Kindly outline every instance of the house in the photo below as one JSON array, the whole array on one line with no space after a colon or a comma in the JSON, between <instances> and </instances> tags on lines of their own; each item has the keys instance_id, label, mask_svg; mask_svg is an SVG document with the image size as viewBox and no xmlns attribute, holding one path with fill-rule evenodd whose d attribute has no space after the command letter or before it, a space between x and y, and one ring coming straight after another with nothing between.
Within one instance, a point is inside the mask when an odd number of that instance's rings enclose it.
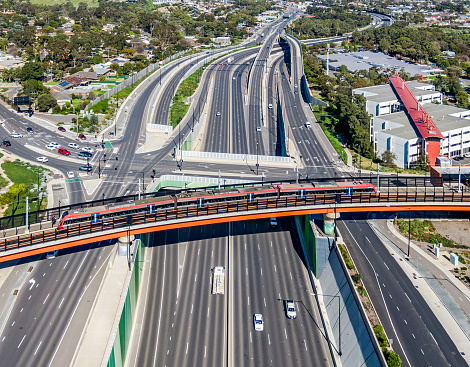
<instances>
[{"instance_id":1,"label":"house","mask_svg":"<svg viewBox=\"0 0 470 367\"><path fill-rule=\"evenodd\" d=\"M70 93L63 91L52 89L51 90L51 95L57 100L57 104L62 107L63 106L68 102L72 103L72 98Z\"/></svg>"},{"instance_id":2,"label":"house","mask_svg":"<svg viewBox=\"0 0 470 367\"><path fill-rule=\"evenodd\" d=\"M77 77L83 79L85 79L89 81L93 80L97 80L99 79L97 74L96 72L84 71L80 71L73 74L72 73L71 77Z\"/></svg>"}]
</instances>

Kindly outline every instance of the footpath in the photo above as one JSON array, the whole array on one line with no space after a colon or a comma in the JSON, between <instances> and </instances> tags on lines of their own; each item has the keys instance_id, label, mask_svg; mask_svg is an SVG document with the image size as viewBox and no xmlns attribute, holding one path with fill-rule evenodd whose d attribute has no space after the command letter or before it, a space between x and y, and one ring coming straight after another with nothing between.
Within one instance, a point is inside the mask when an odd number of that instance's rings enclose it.
<instances>
[{"instance_id":1,"label":"footpath","mask_svg":"<svg viewBox=\"0 0 470 367\"><path fill-rule=\"evenodd\" d=\"M460 282L451 272L454 267L448 259L450 258L442 253L439 259L432 254L423 250L411 241L410 246L410 257L407 256L408 244L408 239L396 230L393 218L368 221L374 231L389 250L417 290L421 294L456 346L470 366L470 342L470 289Z\"/></svg>"}]
</instances>

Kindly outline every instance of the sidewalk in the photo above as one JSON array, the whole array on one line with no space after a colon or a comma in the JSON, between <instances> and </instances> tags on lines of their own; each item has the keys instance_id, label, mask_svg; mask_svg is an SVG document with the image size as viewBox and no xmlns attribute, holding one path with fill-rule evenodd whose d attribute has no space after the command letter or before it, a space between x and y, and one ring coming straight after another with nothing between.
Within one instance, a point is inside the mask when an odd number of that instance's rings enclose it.
<instances>
[{"instance_id":1,"label":"sidewalk","mask_svg":"<svg viewBox=\"0 0 470 367\"><path fill-rule=\"evenodd\" d=\"M470 351L470 290L453 276L448 269L453 268L448 260L443 258L437 259L432 255L427 253L411 242L410 249L410 257L407 256L408 239L398 233L393 224L393 219L380 219L369 222L374 231L395 256L398 263L403 269L425 300L452 340L460 351ZM463 356L470 365L470 356L467 352Z\"/></svg>"}]
</instances>

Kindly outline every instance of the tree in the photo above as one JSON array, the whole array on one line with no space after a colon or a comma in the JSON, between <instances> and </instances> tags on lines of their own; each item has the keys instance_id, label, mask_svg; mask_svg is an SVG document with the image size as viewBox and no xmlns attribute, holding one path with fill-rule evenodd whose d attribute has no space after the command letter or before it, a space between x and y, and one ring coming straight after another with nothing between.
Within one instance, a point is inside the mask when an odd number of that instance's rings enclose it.
<instances>
[{"instance_id":1,"label":"tree","mask_svg":"<svg viewBox=\"0 0 470 367\"><path fill-rule=\"evenodd\" d=\"M41 64L42 63L36 62L27 62L18 72L17 76L19 80L23 82L27 80L34 79L38 80L42 78L44 74L44 69Z\"/></svg>"},{"instance_id":2,"label":"tree","mask_svg":"<svg viewBox=\"0 0 470 367\"><path fill-rule=\"evenodd\" d=\"M50 94L43 94L38 97L37 105L40 112L46 112L51 108L57 106L57 100Z\"/></svg>"},{"instance_id":3,"label":"tree","mask_svg":"<svg viewBox=\"0 0 470 367\"><path fill-rule=\"evenodd\" d=\"M391 152L390 150L386 150L382 155L381 158L383 165L393 168L396 167L395 160L396 160L396 156L395 153Z\"/></svg>"}]
</instances>

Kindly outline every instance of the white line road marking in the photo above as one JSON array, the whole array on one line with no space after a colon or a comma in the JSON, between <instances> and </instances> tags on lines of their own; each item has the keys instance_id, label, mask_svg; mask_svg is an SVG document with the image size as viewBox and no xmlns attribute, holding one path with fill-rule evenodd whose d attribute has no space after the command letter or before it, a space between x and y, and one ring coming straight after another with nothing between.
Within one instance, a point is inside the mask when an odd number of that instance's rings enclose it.
<instances>
[{"instance_id":1,"label":"white line road marking","mask_svg":"<svg viewBox=\"0 0 470 367\"><path fill-rule=\"evenodd\" d=\"M190 342L187 342L186 353L187 354L188 353L189 343Z\"/></svg>"},{"instance_id":2,"label":"white line road marking","mask_svg":"<svg viewBox=\"0 0 470 367\"><path fill-rule=\"evenodd\" d=\"M13 326L14 325L16 321L13 321L13 322L11 326Z\"/></svg>"},{"instance_id":3,"label":"white line road marking","mask_svg":"<svg viewBox=\"0 0 470 367\"><path fill-rule=\"evenodd\" d=\"M412 335L414 339L416 339L415 335L413 333L410 335Z\"/></svg>"},{"instance_id":4,"label":"white line road marking","mask_svg":"<svg viewBox=\"0 0 470 367\"><path fill-rule=\"evenodd\" d=\"M197 279L197 272L195 275L195 280L194 280L196 283Z\"/></svg>"},{"instance_id":5,"label":"white line road marking","mask_svg":"<svg viewBox=\"0 0 470 367\"><path fill-rule=\"evenodd\" d=\"M286 329L284 329L285 333L285 337L287 340L287 334Z\"/></svg>"},{"instance_id":6,"label":"white line road marking","mask_svg":"<svg viewBox=\"0 0 470 367\"><path fill-rule=\"evenodd\" d=\"M250 305L249 296L248 297L248 305Z\"/></svg>"},{"instance_id":7,"label":"white line road marking","mask_svg":"<svg viewBox=\"0 0 470 367\"><path fill-rule=\"evenodd\" d=\"M5 339L5 335L2 339L2 343Z\"/></svg>"},{"instance_id":8,"label":"white line road marking","mask_svg":"<svg viewBox=\"0 0 470 367\"><path fill-rule=\"evenodd\" d=\"M60 308L64 300L64 298L63 298L60 303L58 307L59 308Z\"/></svg>"},{"instance_id":9,"label":"white line road marking","mask_svg":"<svg viewBox=\"0 0 470 367\"><path fill-rule=\"evenodd\" d=\"M20 347L26 336L25 334L22 339L17 348L21 348Z\"/></svg>"},{"instance_id":10,"label":"white line road marking","mask_svg":"<svg viewBox=\"0 0 470 367\"><path fill-rule=\"evenodd\" d=\"M213 258L213 250L211 253L211 257Z\"/></svg>"},{"instance_id":11,"label":"white line road marking","mask_svg":"<svg viewBox=\"0 0 470 367\"><path fill-rule=\"evenodd\" d=\"M420 349L422 354L424 355L424 353L422 349Z\"/></svg>"},{"instance_id":12,"label":"white line road marking","mask_svg":"<svg viewBox=\"0 0 470 367\"><path fill-rule=\"evenodd\" d=\"M390 270L386 263L384 261L384 264L388 271L389 270Z\"/></svg>"},{"instance_id":13,"label":"white line road marking","mask_svg":"<svg viewBox=\"0 0 470 367\"><path fill-rule=\"evenodd\" d=\"M304 343L306 351L308 351L306 342L304 339Z\"/></svg>"},{"instance_id":14,"label":"white line road marking","mask_svg":"<svg viewBox=\"0 0 470 367\"><path fill-rule=\"evenodd\" d=\"M407 322L405 318L404 321L406 325L407 323Z\"/></svg>"},{"instance_id":15,"label":"white line road marking","mask_svg":"<svg viewBox=\"0 0 470 367\"><path fill-rule=\"evenodd\" d=\"M405 292L405 294L408 299L410 303L411 301L411 300Z\"/></svg>"},{"instance_id":16,"label":"white line road marking","mask_svg":"<svg viewBox=\"0 0 470 367\"><path fill-rule=\"evenodd\" d=\"M68 288L71 288L72 284L73 284L75 279L79 272L85 260L89 253L89 251L86 251L85 256L84 256L82 261L79 266L79 267L76 272ZM90 245L90 249L91 247L93 245Z\"/></svg>"},{"instance_id":17,"label":"white line road marking","mask_svg":"<svg viewBox=\"0 0 470 367\"><path fill-rule=\"evenodd\" d=\"M46 274L45 272L43 275L43 278Z\"/></svg>"},{"instance_id":18,"label":"white line road marking","mask_svg":"<svg viewBox=\"0 0 470 367\"><path fill-rule=\"evenodd\" d=\"M35 282L34 278L33 278L29 280L29 282L31 285L29 290L31 290L33 287L35 283Z\"/></svg>"},{"instance_id":19,"label":"white line road marking","mask_svg":"<svg viewBox=\"0 0 470 367\"><path fill-rule=\"evenodd\" d=\"M257 247L258 245L258 249L260 252L260 245L258 243Z\"/></svg>"},{"instance_id":20,"label":"white line road marking","mask_svg":"<svg viewBox=\"0 0 470 367\"><path fill-rule=\"evenodd\" d=\"M248 269L246 267L246 274L248 277Z\"/></svg>"},{"instance_id":21,"label":"white line road marking","mask_svg":"<svg viewBox=\"0 0 470 367\"><path fill-rule=\"evenodd\" d=\"M268 332L268 339L269 345L271 345L270 336Z\"/></svg>"},{"instance_id":22,"label":"white line road marking","mask_svg":"<svg viewBox=\"0 0 470 367\"><path fill-rule=\"evenodd\" d=\"M21 308L20 313L22 313L23 309L24 308Z\"/></svg>"},{"instance_id":23,"label":"white line road marking","mask_svg":"<svg viewBox=\"0 0 470 367\"><path fill-rule=\"evenodd\" d=\"M40 341L40 342L36 349L34 353L34 355L36 355L40 346L42 343L42 341Z\"/></svg>"},{"instance_id":24,"label":"white line road marking","mask_svg":"<svg viewBox=\"0 0 470 367\"><path fill-rule=\"evenodd\" d=\"M167 246L165 246L164 254L163 271L162 289L161 298L160 308L157 333L155 352L153 364L153 366L155 366L157 353L159 336L161 319L163 299L165 280L166 271L165 273L166 265L166 252ZM167 353L168 354L169 350Z\"/></svg>"},{"instance_id":25,"label":"white line road marking","mask_svg":"<svg viewBox=\"0 0 470 367\"><path fill-rule=\"evenodd\" d=\"M291 272L290 271L290 275L291 281L293 279L292 276Z\"/></svg>"},{"instance_id":26,"label":"white line road marking","mask_svg":"<svg viewBox=\"0 0 470 367\"><path fill-rule=\"evenodd\" d=\"M436 344L437 345L438 344L432 333L430 333L431 336Z\"/></svg>"},{"instance_id":27,"label":"white line road marking","mask_svg":"<svg viewBox=\"0 0 470 367\"><path fill-rule=\"evenodd\" d=\"M208 307L207 316L208 317L209 317L210 311L210 307Z\"/></svg>"},{"instance_id":28,"label":"white line road marking","mask_svg":"<svg viewBox=\"0 0 470 367\"><path fill-rule=\"evenodd\" d=\"M252 334L250 331L250 341L252 344Z\"/></svg>"},{"instance_id":29,"label":"white line road marking","mask_svg":"<svg viewBox=\"0 0 470 367\"><path fill-rule=\"evenodd\" d=\"M266 308L266 299L264 297L264 305Z\"/></svg>"},{"instance_id":30,"label":"white line road marking","mask_svg":"<svg viewBox=\"0 0 470 367\"><path fill-rule=\"evenodd\" d=\"M191 306L191 315L193 312L193 303Z\"/></svg>"},{"instance_id":31,"label":"white line road marking","mask_svg":"<svg viewBox=\"0 0 470 367\"><path fill-rule=\"evenodd\" d=\"M64 269L65 269L69 262L70 261L67 261L63 268Z\"/></svg>"},{"instance_id":32,"label":"white line road marking","mask_svg":"<svg viewBox=\"0 0 470 367\"><path fill-rule=\"evenodd\" d=\"M397 305L397 310L400 311L399 307Z\"/></svg>"},{"instance_id":33,"label":"white line road marking","mask_svg":"<svg viewBox=\"0 0 470 367\"><path fill-rule=\"evenodd\" d=\"M44 305L47 300L50 294L50 292L46 297L43 303Z\"/></svg>"},{"instance_id":34,"label":"white line road marking","mask_svg":"<svg viewBox=\"0 0 470 367\"><path fill-rule=\"evenodd\" d=\"M204 351L205 349L204 354L204 358L206 358L206 352L207 346L205 346Z\"/></svg>"},{"instance_id":35,"label":"white line road marking","mask_svg":"<svg viewBox=\"0 0 470 367\"><path fill-rule=\"evenodd\" d=\"M261 273L261 277L263 275L262 272L262 268L260 268Z\"/></svg>"},{"instance_id":36,"label":"white line road marking","mask_svg":"<svg viewBox=\"0 0 470 367\"><path fill-rule=\"evenodd\" d=\"M274 265L274 269L276 273L277 272L276 267L276 265Z\"/></svg>"},{"instance_id":37,"label":"white line road marking","mask_svg":"<svg viewBox=\"0 0 470 367\"><path fill-rule=\"evenodd\" d=\"M393 295L389 294L390 298L392 298L392 296Z\"/></svg>"}]
</instances>

